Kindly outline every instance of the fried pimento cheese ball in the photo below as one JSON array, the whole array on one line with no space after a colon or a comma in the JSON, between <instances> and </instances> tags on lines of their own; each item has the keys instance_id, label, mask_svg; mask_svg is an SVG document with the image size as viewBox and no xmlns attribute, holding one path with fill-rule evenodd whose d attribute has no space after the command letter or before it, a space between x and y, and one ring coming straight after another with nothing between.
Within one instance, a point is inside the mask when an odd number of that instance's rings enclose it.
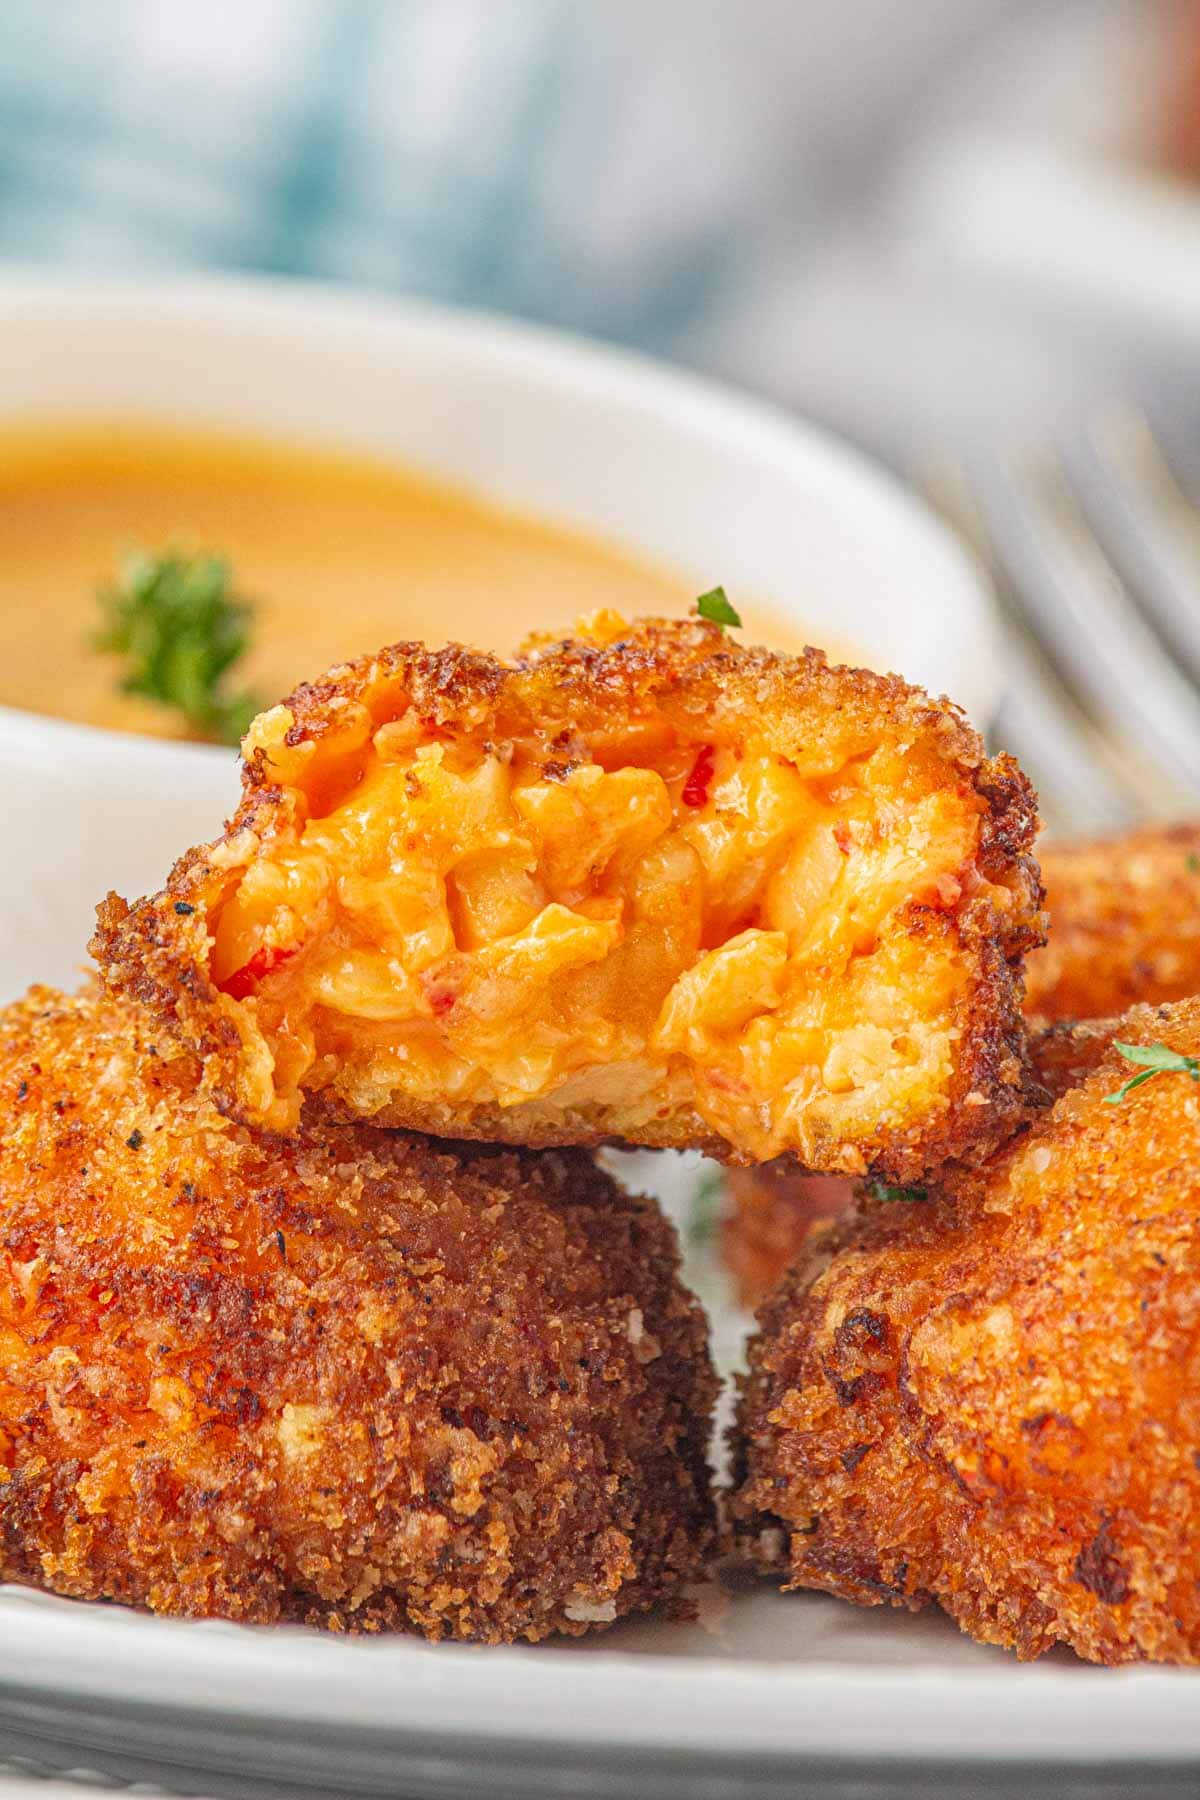
<instances>
[{"instance_id":1,"label":"fried pimento cheese ball","mask_svg":"<svg viewBox=\"0 0 1200 1800\"><path fill-rule=\"evenodd\" d=\"M1033 1024L1115 1017L1139 1001L1158 1004L1200 993L1200 822L1146 828L1104 839L1038 846L1049 917L1048 941L1025 960L1026 1008ZM791 1158L729 1173L728 1209L721 1223L722 1252L744 1305L755 1307L792 1266L813 1226L848 1209L853 1184L809 1175ZM1039 1078L1044 1079L1059 1042L1046 1038L1032 1047Z\"/></svg>"},{"instance_id":2,"label":"fried pimento cheese ball","mask_svg":"<svg viewBox=\"0 0 1200 1800\"><path fill-rule=\"evenodd\" d=\"M782 1572L789 1587L821 1589L863 1604L940 1605L972 1636L1032 1658L1062 1642L1092 1662L1200 1661L1200 1085L1200 999L1135 1009L1117 1023L1051 1033L1045 1063L1060 1096L1030 1129L983 1166L921 1201L865 1201L858 1216L811 1240L801 1262L763 1308L741 1403L737 1485L731 1508L737 1542L765 1570ZM1115 1050L1114 1043L1168 1046L1161 1070L1130 1089L1129 1078L1148 1072Z\"/></svg>"},{"instance_id":3,"label":"fried pimento cheese ball","mask_svg":"<svg viewBox=\"0 0 1200 1800\"><path fill-rule=\"evenodd\" d=\"M1200 993L1200 822L1146 828L1103 839L1038 847L1050 921L1047 943L1030 955L1026 965L1026 1011L1033 1017L1051 1021L1115 1017L1140 1001L1156 1005Z\"/></svg>"},{"instance_id":4,"label":"fried pimento cheese ball","mask_svg":"<svg viewBox=\"0 0 1200 1800\"><path fill-rule=\"evenodd\" d=\"M248 1121L294 1130L304 1095L319 1094L343 1116L452 1136L543 1145L576 1142L705 1148L724 1160L759 1160L792 1150L812 1169L908 1175L998 1141L1024 1107L1027 1069L1019 1008L1020 958L1042 933L1031 791L1011 759L989 759L962 715L892 678L741 647L704 621L625 623L600 615L580 637L536 648L512 664L456 647L434 652L406 643L337 670L256 720L245 741L244 800L223 838L182 858L164 891L131 907L111 896L92 945L111 988L131 993L199 1054L221 1106Z\"/></svg>"},{"instance_id":5,"label":"fried pimento cheese ball","mask_svg":"<svg viewBox=\"0 0 1200 1800\"><path fill-rule=\"evenodd\" d=\"M703 1569L713 1526L706 1449L715 1390L702 1312L678 1281L674 1235L651 1202L628 1198L581 1152L525 1153L443 1144L362 1126L307 1126L291 1141L257 1135L223 1117L198 1087L195 1059L159 1043L125 1003L36 991L0 1017L0 1579L170 1613L499 1642L580 1632L677 1596Z\"/></svg>"}]
</instances>

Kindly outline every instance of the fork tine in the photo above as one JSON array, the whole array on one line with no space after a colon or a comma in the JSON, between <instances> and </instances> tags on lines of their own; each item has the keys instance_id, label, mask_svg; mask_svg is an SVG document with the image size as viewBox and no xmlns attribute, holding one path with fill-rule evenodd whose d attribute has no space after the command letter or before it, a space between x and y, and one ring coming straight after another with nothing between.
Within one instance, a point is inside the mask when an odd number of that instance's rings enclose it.
<instances>
[{"instance_id":1,"label":"fork tine","mask_svg":"<svg viewBox=\"0 0 1200 1800\"><path fill-rule=\"evenodd\" d=\"M1063 446L1064 467L1090 528L1124 584L1194 679L1200 679L1200 584L1194 552L1190 557L1169 516L1169 489L1156 502L1151 487L1153 468L1136 473L1131 465L1131 439L1140 434L1144 451L1153 444L1147 420L1135 414L1108 418L1073 432ZM1160 454L1161 482L1170 481ZM1176 489L1177 506L1188 504Z\"/></svg>"},{"instance_id":2,"label":"fork tine","mask_svg":"<svg viewBox=\"0 0 1200 1800\"><path fill-rule=\"evenodd\" d=\"M1181 396L1177 393L1165 394L1159 381L1145 402L1145 420L1151 453L1159 461L1165 477L1194 508L1200 508L1200 398L1194 391Z\"/></svg>"},{"instance_id":3,"label":"fork tine","mask_svg":"<svg viewBox=\"0 0 1200 1800\"><path fill-rule=\"evenodd\" d=\"M1096 729L1054 671L1009 592L1006 573L994 559L975 498L958 463L945 459L924 468L915 478L927 498L974 553L989 577L1006 616L1004 693L990 737L999 748L1013 751L1035 783L1044 822L1051 831L1075 835L1096 834L1124 827L1146 809L1146 797L1130 786L1126 772L1115 766L1112 747Z\"/></svg>"},{"instance_id":4,"label":"fork tine","mask_svg":"<svg viewBox=\"0 0 1200 1800\"><path fill-rule=\"evenodd\" d=\"M1126 596L1108 566L1085 541L1070 541L1062 526L1052 527L1045 509L998 458L989 457L973 460L971 471L993 551L1035 635L1059 670L1135 762L1139 750L1163 772L1182 798L1194 802L1200 793L1200 697Z\"/></svg>"},{"instance_id":5,"label":"fork tine","mask_svg":"<svg viewBox=\"0 0 1200 1800\"><path fill-rule=\"evenodd\" d=\"M1143 809L1129 788L1113 779L1105 768L1107 748L1090 727L1073 719L1053 678L1048 678L1036 652L1012 634L1008 646L1006 689L990 735L998 747L1013 752L1035 785L1045 827L1055 834L1085 837L1115 831L1131 824Z\"/></svg>"}]
</instances>

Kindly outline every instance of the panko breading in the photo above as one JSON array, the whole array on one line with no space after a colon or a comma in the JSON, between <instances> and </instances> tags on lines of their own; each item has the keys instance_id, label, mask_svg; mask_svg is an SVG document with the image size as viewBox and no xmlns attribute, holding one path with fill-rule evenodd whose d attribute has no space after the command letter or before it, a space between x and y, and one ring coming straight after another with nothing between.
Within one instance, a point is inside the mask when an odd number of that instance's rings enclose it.
<instances>
[{"instance_id":1,"label":"panko breading","mask_svg":"<svg viewBox=\"0 0 1200 1800\"><path fill-rule=\"evenodd\" d=\"M1026 965L1026 1011L1047 1021L1114 1017L1138 1002L1158 1004L1200 993L1200 822L1147 828L1112 838L1038 847L1050 919L1048 942L1030 956Z\"/></svg>"},{"instance_id":2,"label":"panko breading","mask_svg":"<svg viewBox=\"0 0 1200 1800\"><path fill-rule=\"evenodd\" d=\"M1110 1043L1163 1044L1188 1057L1200 1054L1200 999L1135 1009L1116 1024L1053 1035L1057 1079L1077 1078L1031 1128L977 1171L961 1172L925 1202L866 1202L859 1216L811 1240L803 1260L763 1309L741 1404L738 1485L731 1506L737 1540L764 1568L784 1570L790 1586L819 1588L864 1604L941 1605L969 1634L1032 1659L1060 1641L1093 1662L1200 1661L1200 1092L1186 1070L1157 1074L1114 1104L1108 1099L1137 1071Z\"/></svg>"},{"instance_id":3,"label":"panko breading","mask_svg":"<svg viewBox=\"0 0 1200 1800\"><path fill-rule=\"evenodd\" d=\"M1019 1007L1020 957L1042 934L1031 790L1010 759L985 760L980 740L956 711L891 678L741 647L703 621L626 624L606 614L577 639L540 647L511 665L468 650L399 645L336 671L261 717L247 734L244 801L223 838L183 858L164 891L131 908L112 896L93 944L110 988L130 992L200 1055L221 1106L246 1120L293 1130L304 1095L318 1093L342 1115L448 1135L542 1144L574 1142L699 1147L734 1162L795 1151L811 1169L908 1175L997 1142L1022 1111L1027 1073Z\"/></svg>"},{"instance_id":4,"label":"panko breading","mask_svg":"<svg viewBox=\"0 0 1200 1800\"><path fill-rule=\"evenodd\" d=\"M1115 1017L1136 1002L1162 1003L1200 992L1200 823L1146 828L1107 839L1038 847L1049 917L1048 942L1026 958L1026 1009L1033 1023ZM756 1306L794 1263L813 1224L847 1210L853 1185L814 1178L789 1159L729 1174L729 1206L721 1225L722 1252L745 1305ZM1035 1067L1044 1084L1052 1075L1052 1063L1066 1040L1047 1036L1034 1045Z\"/></svg>"},{"instance_id":5,"label":"panko breading","mask_svg":"<svg viewBox=\"0 0 1200 1800\"><path fill-rule=\"evenodd\" d=\"M157 1037L126 1003L36 991L0 1018L0 1579L172 1613L496 1641L574 1633L675 1597L703 1568L713 1529L706 1448L715 1391L702 1312L678 1282L674 1235L650 1202L628 1198L581 1152L527 1153L448 1145L360 1126L307 1126L289 1142L230 1123L198 1088L195 1060Z\"/></svg>"}]
</instances>

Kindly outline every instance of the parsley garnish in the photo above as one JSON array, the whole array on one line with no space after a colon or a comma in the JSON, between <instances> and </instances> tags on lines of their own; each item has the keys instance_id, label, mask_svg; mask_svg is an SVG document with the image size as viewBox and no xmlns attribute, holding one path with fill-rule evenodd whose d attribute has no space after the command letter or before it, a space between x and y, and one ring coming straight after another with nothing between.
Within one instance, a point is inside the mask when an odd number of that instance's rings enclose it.
<instances>
[{"instance_id":1,"label":"parsley garnish","mask_svg":"<svg viewBox=\"0 0 1200 1800\"><path fill-rule=\"evenodd\" d=\"M724 1174L718 1167L707 1167L700 1172L692 1196L686 1231L688 1242L697 1247L710 1243L714 1238L721 1215L724 1195Z\"/></svg>"},{"instance_id":2,"label":"parsley garnish","mask_svg":"<svg viewBox=\"0 0 1200 1800\"><path fill-rule=\"evenodd\" d=\"M124 657L126 665L120 688L179 710L193 735L221 743L237 744L260 706L249 692L228 693L224 679L249 646L253 607L237 593L229 561L217 554L190 556L173 551L155 555L138 551L126 558L118 582L98 595L106 622L94 641L98 649Z\"/></svg>"},{"instance_id":3,"label":"parsley garnish","mask_svg":"<svg viewBox=\"0 0 1200 1800\"><path fill-rule=\"evenodd\" d=\"M1193 1081L1200 1081L1200 1059L1175 1052L1161 1042L1145 1045L1133 1045L1114 1040L1113 1047L1127 1061L1140 1066L1139 1073L1131 1077L1115 1092L1104 1097L1107 1104L1116 1104L1123 1100L1128 1093L1159 1074L1173 1072L1189 1075Z\"/></svg>"},{"instance_id":4,"label":"parsley garnish","mask_svg":"<svg viewBox=\"0 0 1200 1800\"><path fill-rule=\"evenodd\" d=\"M928 1190L921 1186L912 1186L890 1185L878 1180L872 1180L866 1184L866 1191L872 1197L883 1202L920 1202L928 1199Z\"/></svg>"},{"instance_id":5,"label":"parsley garnish","mask_svg":"<svg viewBox=\"0 0 1200 1800\"><path fill-rule=\"evenodd\" d=\"M722 627L730 626L741 627L742 621L740 616L729 600L723 587L719 585L699 596L695 604L695 609L699 616Z\"/></svg>"},{"instance_id":6,"label":"parsley garnish","mask_svg":"<svg viewBox=\"0 0 1200 1800\"><path fill-rule=\"evenodd\" d=\"M1190 852L1186 859L1186 867L1189 873L1200 873L1200 856L1194 852Z\"/></svg>"}]
</instances>

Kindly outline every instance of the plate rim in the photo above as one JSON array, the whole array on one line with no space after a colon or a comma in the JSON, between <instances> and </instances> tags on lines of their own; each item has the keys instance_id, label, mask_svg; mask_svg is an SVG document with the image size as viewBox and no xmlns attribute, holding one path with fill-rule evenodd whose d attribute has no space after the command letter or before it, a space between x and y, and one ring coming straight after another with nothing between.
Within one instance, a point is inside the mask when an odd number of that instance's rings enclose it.
<instances>
[{"instance_id":1,"label":"plate rim","mask_svg":"<svg viewBox=\"0 0 1200 1800\"><path fill-rule=\"evenodd\" d=\"M403 1737L418 1728L452 1733L458 1740L523 1739L568 1748L615 1738L628 1748L838 1758L879 1755L944 1763L963 1760L1064 1762L1200 1760L1200 1722L1195 1671L1141 1665L1105 1670L1071 1660L1021 1664L997 1650L994 1664L949 1669L916 1649L912 1663L869 1667L834 1658L822 1665L627 1651L570 1643L553 1647L432 1645L410 1638L342 1639L295 1627L245 1627L222 1621L165 1619L112 1606L69 1601L34 1590L0 1586L0 1612L17 1597L17 1628L0 1640L0 1692L30 1688L62 1703L127 1702L130 1693L185 1720L203 1713L241 1720L276 1721L284 1728L350 1725Z\"/></svg>"}]
</instances>

